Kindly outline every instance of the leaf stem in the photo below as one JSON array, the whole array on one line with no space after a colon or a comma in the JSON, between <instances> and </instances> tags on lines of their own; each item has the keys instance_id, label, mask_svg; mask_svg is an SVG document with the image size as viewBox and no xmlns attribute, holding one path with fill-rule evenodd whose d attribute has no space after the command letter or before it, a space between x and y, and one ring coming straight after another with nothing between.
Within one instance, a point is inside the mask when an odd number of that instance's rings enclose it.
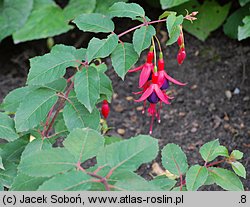
<instances>
[{"instance_id":1,"label":"leaf stem","mask_svg":"<svg viewBox=\"0 0 250 207\"><path fill-rule=\"evenodd\" d=\"M158 20L147 22L145 22L141 24L127 30L123 32L118 35L119 38L125 35L126 34L131 32L137 29L143 27L141 26L146 26L157 23L164 22L167 20L165 19L160 19L162 20Z\"/></svg>"},{"instance_id":2,"label":"leaf stem","mask_svg":"<svg viewBox=\"0 0 250 207\"><path fill-rule=\"evenodd\" d=\"M221 163L225 162L225 159L217 161L211 163L207 165L208 164L204 165L207 169L208 168L211 167L215 165L217 165Z\"/></svg>"}]
</instances>

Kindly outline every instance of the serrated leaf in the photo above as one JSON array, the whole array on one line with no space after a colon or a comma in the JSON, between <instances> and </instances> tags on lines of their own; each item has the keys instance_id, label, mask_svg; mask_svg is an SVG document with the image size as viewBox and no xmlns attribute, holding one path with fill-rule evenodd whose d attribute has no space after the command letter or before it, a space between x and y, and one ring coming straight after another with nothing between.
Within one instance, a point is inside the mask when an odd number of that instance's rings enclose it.
<instances>
[{"instance_id":1,"label":"serrated leaf","mask_svg":"<svg viewBox=\"0 0 250 207\"><path fill-rule=\"evenodd\" d=\"M166 191L168 191L172 189L175 185L177 181L175 180L173 180L168 178L164 175L160 176L158 176L149 182L161 188L161 190Z\"/></svg>"},{"instance_id":2,"label":"serrated leaf","mask_svg":"<svg viewBox=\"0 0 250 207\"><path fill-rule=\"evenodd\" d=\"M96 69L96 68L89 66L91 67L85 68L83 68L82 71L78 71L75 76L75 90L77 99L87 108L90 113L91 113L94 108L97 101L100 97L100 79L99 74Z\"/></svg>"},{"instance_id":3,"label":"serrated leaf","mask_svg":"<svg viewBox=\"0 0 250 207\"><path fill-rule=\"evenodd\" d=\"M240 5L243 6L250 2L250 0L239 0Z\"/></svg>"},{"instance_id":4,"label":"serrated leaf","mask_svg":"<svg viewBox=\"0 0 250 207\"><path fill-rule=\"evenodd\" d=\"M21 102L27 97L28 93L29 93L35 89L37 88L34 88L26 86L27 87L23 87L15 89L12 91L4 98L2 106L4 110L10 113L15 113Z\"/></svg>"},{"instance_id":5,"label":"serrated leaf","mask_svg":"<svg viewBox=\"0 0 250 207\"><path fill-rule=\"evenodd\" d=\"M96 65L93 63L89 66L92 66L96 68L99 73L103 73L107 71L107 69L108 69L106 64L104 63L98 64L100 65Z\"/></svg>"},{"instance_id":6,"label":"serrated leaf","mask_svg":"<svg viewBox=\"0 0 250 207\"><path fill-rule=\"evenodd\" d=\"M88 62L91 62L93 59L98 58L104 58L110 55L118 45L118 37L116 34L112 34L108 36L107 39L103 39L101 40L97 38L92 38L89 43L87 50L87 58Z\"/></svg>"},{"instance_id":7,"label":"serrated leaf","mask_svg":"<svg viewBox=\"0 0 250 207\"><path fill-rule=\"evenodd\" d=\"M41 138L37 138L31 142L28 143L23 152L22 155L21 159L23 159L28 156L31 156L32 154L43 150L50 149L52 148L52 146L48 139L46 139L42 140Z\"/></svg>"},{"instance_id":8,"label":"serrated leaf","mask_svg":"<svg viewBox=\"0 0 250 207\"><path fill-rule=\"evenodd\" d=\"M64 174L59 174L53 177L41 185L38 190L41 191L74 191L87 190L91 188L92 178L92 177L80 171L71 171Z\"/></svg>"},{"instance_id":9,"label":"serrated leaf","mask_svg":"<svg viewBox=\"0 0 250 207\"><path fill-rule=\"evenodd\" d=\"M161 154L162 156L162 164L164 168L171 172L171 173L176 175L185 174L188 168L187 158L185 154L179 146L175 144L167 144L162 150Z\"/></svg>"},{"instance_id":10,"label":"serrated leaf","mask_svg":"<svg viewBox=\"0 0 250 207\"><path fill-rule=\"evenodd\" d=\"M235 158L233 159L239 160L243 158L243 153L241 151L237 150L233 150L231 154L230 153L230 157Z\"/></svg>"},{"instance_id":11,"label":"serrated leaf","mask_svg":"<svg viewBox=\"0 0 250 207\"><path fill-rule=\"evenodd\" d=\"M109 10L109 14L113 17L128 17L132 19L136 19L138 17L145 17L145 13L143 8L139 5L134 3L130 3L118 2L111 6Z\"/></svg>"},{"instance_id":12,"label":"serrated leaf","mask_svg":"<svg viewBox=\"0 0 250 207\"><path fill-rule=\"evenodd\" d=\"M98 130L100 125L100 114L99 112L95 107L91 113L86 109L84 105L83 105L75 98L70 98L70 103L68 102L63 110L63 116L68 130L71 131L77 128L81 128L88 127L93 129Z\"/></svg>"},{"instance_id":13,"label":"serrated leaf","mask_svg":"<svg viewBox=\"0 0 250 207\"><path fill-rule=\"evenodd\" d=\"M215 181L217 185L218 185L224 189L226 190L233 191L243 191L244 189L242 184L239 178L232 172L228 170L220 168L209 168L209 170Z\"/></svg>"},{"instance_id":14,"label":"serrated leaf","mask_svg":"<svg viewBox=\"0 0 250 207\"><path fill-rule=\"evenodd\" d=\"M45 181L47 180L47 178L37 177L33 177L26 175L22 173L18 173L18 174L14 179L13 183L10 188L9 191L33 191L37 190L40 185Z\"/></svg>"},{"instance_id":15,"label":"serrated leaf","mask_svg":"<svg viewBox=\"0 0 250 207\"><path fill-rule=\"evenodd\" d=\"M123 79L129 69L135 64L138 59L138 55L134 50L133 45L129 43L125 43L123 44L118 44L118 45L111 55L111 60L114 67L114 69L118 75L119 76Z\"/></svg>"},{"instance_id":16,"label":"serrated leaf","mask_svg":"<svg viewBox=\"0 0 250 207\"><path fill-rule=\"evenodd\" d=\"M46 84L43 86L41 87L46 88L53 90L57 92L63 92L67 85L66 79L62 78L59 79L54 81L50 83Z\"/></svg>"},{"instance_id":17,"label":"serrated leaf","mask_svg":"<svg viewBox=\"0 0 250 207\"><path fill-rule=\"evenodd\" d=\"M243 20L244 25L243 26L239 26L238 29L238 40L240 41L249 37L250 37L250 16L246 16Z\"/></svg>"},{"instance_id":18,"label":"serrated leaf","mask_svg":"<svg viewBox=\"0 0 250 207\"><path fill-rule=\"evenodd\" d=\"M48 89L39 88L41 89L37 89L30 93L28 97L26 97L25 101L21 103L17 110L15 117L16 131L21 132L26 131L35 127L43 121L46 117L51 107L56 103L57 99L56 92Z\"/></svg>"},{"instance_id":19,"label":"serrated leaf","mask_svg":"<svg viewBox=\"0 0 250 207\"><path fill-rule=\"evenodd\" d=\"M18 167L18 169L20 172L30 176L39 177L49 177L56 174L65 172L75 167L75 159L73 155L67 150L63 148L54 148L50 149L36 152L31 154L31 155L24 157L21 161Z\"/></svg>"},{"instance_id":20,"label":"serrated leaf","mask_svg":"<svg viewBox=\"0 0 250 207\"><path fill-rule=\"evenodd\" d=\"M24 136L12 142L7 143L2 146L2 150L0 152L1 157L4 162L8 162L18 164L20 160L21 156L22 153L26 146L29 142L29 136Z\"/></svg>"},{"instance_id":21,"label":"serrated leaf","mask_svg":"<svg viewBox=\"0 0 250 207\"><path fill-rule=\"evenodd\" d=\"M106 1L100 0L96 0L96 7L95 11L96 13L100 13L105 14L109 12L109 9L114 3L119 2L126 2L129 0L104 0Z\"/></svg>"},{"instance_id":22,"label":"serrated leaf","mask_svg":"<svg viewBox=\"0 0 250 207\"><path fill-rule=\"evenodd\" d=\"M226 22L223 26L223 30L225 34L231 38L236 39L238 38L238 28L239 24L241 27L243 24L243 22L242 21L245 16L250 15L250 11L248 6L246 6L239 9L234 12L227 18Z\"/></svg>"},{"instance_id":23,"label":"serrated leaf","mask_svg":"<svg viewBox=\"0 0 250 207\"><path fill-rule=\"evenodd\" d=\"M134 48L138 55L140 55L143 50L149 47L151 43L151 39L156 33L156 32L153 26L151 25L147 26L144 26L139 29L138 29L134 32L133 39L133 44Z\"/></svg>"},{"instance_id":24,"label":"serrated leaf","mask_svg":"<svg viewBox=\"0 0 250 207\"><path fill-rule=\"evenodd\" d=\"M215 159L218 155L215 153L213 152L216 152L217 147L221 146L220 145L219 140L217 139L212 141L211 141L205 144L201 147L199 151L204 161L209 162Z\"/></svg>"},{"instance_id":25,"label":"serrated leaf","mask_svg":"<svg viewBox=\"0 0 250 207\"><path fill-rule=\"evenodd\" d=\"M128 170L133 171L135 170L143 163L149 162L155 158L158 152L158 145L157 140L154 139L149 136L145 135L139 135L141 136L134 137L128 140L118 142L108 145L99 152L97 156L97 162L99 166L101 166L105 165L109 166L115 170Z\"/></svg>"},{"instance_id":26,"label":"serrated leaf","mask_svg":"<svg viewBox=\"0 0 250 207\"><path fill-rule=\"evenodd\" d=\"M206 1L201 5L197 0L193 0L186 3L182 4L175 8L176 12L186 16L186 10L190 11L198 11L199 13L197 16L197 20L193 21L193 24L189 21L184 21L183 23L183 27L185 30L199 39L203 41L208 37L211 32L215 30L220 26L222 25L228 14L231 6L231 2L222 6L216 1L214 0L210 1ZM213 21L210 20L213 19Z\"/></svg>"},{"instance_id":27,"label":"serrated leaf","mask_svg":"<svg viewBox=\"0 0 250 207\"><path fill-rule=\"evenodd\" d=\"M70 0L68 4L63 10L63 14L65 18L65 19L70 20L74 19L77 16L83 13L87 14L88 13L92 13L94 11L96 4L96 0L90 0L92 1L86 0Z\"/></svg>"},{"instance_id":28,"label":"serrated leaf","mask_svg":"<svg viewBox=\"0 0 250 207\"><path fill-rule=\"evenodd\" d=\"M65 147L71 154L75 156L75 162L83 162L95 156L101 150L104 145L104 138L96 131L91 129L85 128L83 129L76 129L71 132L68 136L64 142Z\"/></svg>"},{"instance_id":29,"label":"serrated leaf","mask_svg":"<svg viewBox=\"0 0 250 207\"><path fill-rule=\"evenodd\" d=\"M179 36L181 31L180 26L181 25L183 21L183 17L182 15L176 16L174 14L170 14L167 18L166 22L167 26L168 33L169 37L169 39L166 44L169 45L170 45L176 42Z\"/></svg>"},{"instance_id":30,"label":"serrated leaf","mask_svg":"<svg viewBox=\"0 0 250 207\"><path fill-rule=\"evenodd\" d=\"M79 29L85 32L91 32L98 33L100 32L109 33L113 31L114 31L114 24L112 20L106 16L101 14L96 13L92 13L90 14L82 14L75 18L75 20L73 21L77 26Z\"/></svg>"},{"instance_id":31,"label":"serrated leaf","mask_svg":"<svg viewBox=\"0 0 250 207\"><path fill-rule=\"evenodd\" d=\"M226 147L224 146L218 146L214 152L213 151L213 156L217 156L215 157L220 156L229 157L228 151Z\"/></svg>"},{"instance_id":32,"label":"serrated leaf","mask_svg":"<svg viewBox=\"0 0 250 207\"><path fill-rule=\"evenodd\" d=\"M187 190L190 191L194 191L198 190L198 188L202 186L206 181L208 176L208 171L206 167L197 165L193 165L195 166L190 167L186 174L186 182Z\"/></svg>"},{"instance_id":33,"label":"serrated leaf","mask_svg":"<svg viewBox=\"0 0 250 207\"><path fill-rule=\"evenodd\" d=\"M68 25L63 14L63 10L52 1L42 2L42 4L40 0L34 0L34 8L28 19L22 28L17 31L13 34L14 42L17 43L26 41L31 40L39 39L53 36L61 34L66 32L73 28L71 27L73 26Z\"/></svg>"},{"instance_id":34,"label":"serrated leaf","mask_svg":"<svg viewBox=\"0 0 250 207\"><path fill-rule=\"evenodd\" d=\"M167 9L172 7L177 6L186 2L190 0L160 0L161 5L162 9Z\"/></svg>"},{"instance_id":35,"label":"serrated leaf","mask_svg":"<svg viewBox=\"0 0 250 207\"><path fill-rule=\"evenodd\" d=\"M28 18L31 12L33 4L33 0L25 0L21 1L11 0L5 0L0 2L0 41L14 32L23 26Z\"/></svg>"},{"instance_id":36,"label":"serrated leaf","mask_svg":"<svg viewBox=\"0 0 250 207\"><path fill-rule=\"evenodd\" d=\"M37 57L30 59L30 63L31 67L29 72L28 77L27 83L30 85L44 85L48 83L52 82L63 77L66 71L66 68L71 66L75 67L79 65L80 64L75 61L80 61L84 58L85 54L85 50L81 49L78 49L78 50L71 46L59 45L55 45L52 49L50 53L46 54L43 56Z\"/></svg>"},{"instance_id":37,"label":"serrated leaf","mask_svg":"<svg viewBox=\"0 0 250 207\"><path fill-rule=\"evenodd\" d=\"M119 173L117 173L113 176L111 176L111 180L117 180L117 181L114 185L113 183L113 187L115 190L124 191L161 191L161 188L155 185L154 184L154 183L146 181L146 180L134 173L129 171L122 171Z\"/></svg>"},{"instance_id":38,"label":"serrated leaf","mask_svg":"<svg viewBox=\"0 0 250 207\"><path fill-rule=\"evenodd\" d=\"M245 168L240 162L236 161L231 163L233 169L236 174L246 179L246 170Z\"/></svg>"},{"instance_id":39,"label":"serrated leaf","mask_svg":"<svg viewBox=\"0 0 250 207\"><path fill-rule=\"evenodd\" d=\"M4 139L10 142L11 141L15 140L15 139L19 138L19 136L16 132L14 127L14 123L13 119L12 119L7 115L3 113L0 113L0 138Z\"/></svg>"},{"instance_id":40,"label":"serrated leaf","mask_svg":"<svg viewBox=\"0 0 250 207\"><path fill-rule=\"evenodd\" d=\"M167 17L172 14L176 16L177 13L172 11L166 11L159 16L159 20Z\"/></svg>"},{"instance_id":41,"label":"serrated leaf","mask_svg":"<svg viewBox=\"0 0 250 207\"><path fill-rule=\"evenodd\" d=\"M17 164L10 162L5 162L4 165L5 169L0 169L0 185L2 185L8 188L10 188L10 186L11 186L14 179L17 173Z\"/></svg>"},{"instance_id":42,"label":"serrated leaf","mask_svg":"<svg viewBox=\"0 0 250 207\"><path fill-rule=\"evenodd\" d=\"M100 81L100 94L102 94L106 96L106 101L107 99L110 103L112 99L113 91L112 83L111 81L107 75L103 73L99 73Z\"/></svg>"}]
</instances>

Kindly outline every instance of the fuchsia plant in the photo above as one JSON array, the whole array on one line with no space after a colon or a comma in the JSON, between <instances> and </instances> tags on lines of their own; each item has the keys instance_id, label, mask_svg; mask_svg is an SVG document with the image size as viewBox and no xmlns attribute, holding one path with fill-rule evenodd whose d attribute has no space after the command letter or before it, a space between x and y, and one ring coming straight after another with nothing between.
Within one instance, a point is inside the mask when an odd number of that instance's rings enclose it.
<instances>
[{"instance_id":1,"label":"fuchsia plant","mask_svg":"<svg viewBox=\"0 0 250 207\"><path fill-rule=\"evenodd\" d=\"M194 20L195 13L188 14L184 17L173 12L164 12L160 19L151 21L145 14L144 9L137 4L120 2L114 4L109 10L106 16L98 13L82 14L77 17L73 21L79 29L85 32L106 33L107 37L103 39L91 38L87 48L77 49L71 46L55 45L50 53L30 59L30 67L27 81L25 86L14 90L7 95L1 105L0 120L0 138L7 141L0 144L0 189L25 191L30 190L50 191L55 190L139 190L156 191L185 190L194 191L205 185L216 184L227 190L243 190L243 186L239 177L246 177L245 167L239 161L243 156L242 152L234 149L230 154L225 146L220 145L219 140L214 140L203 145L199 152L205 164L189 166L186 155L178 145L170 143L159 150L158 140L148 135L140 135L124 140L120 138L104 135L108 128L106 120L109 115L109 103L111 103L113 91L111 79L106 75L107 65L101 59L110 56L115 72L123 79L127 72L141 71L139 82L140 91L135 93L142 95L135 101L144 103L144 114L148 101L149 105L147 112L151 117L150 132L151 135L155 116L159 123L162 103L169 105L173 97L166 95L171 83L182 86L186 84L171 78L169 69L164 62L161 49L155 29L152 25L159 23L165 24L169 35L167 46L177 42L180 48L177 59L181 65L185 57L184 37L181 26L184 20ZM161 175L153 175L150 180L146 180L134 172L144 163L149 163L161 155L161 164L168 173ZM111 20L115 17L121 18L126 17L141 23L119 34L115 34L115 23ZM150 47L146 63L136 69L131 69L138 60L141 52ZM132 42L122 42L122 36L134 31ZM61 148L53 147L58 137L63 141ZM225 169L219 166L222 162L231 166L232 170ZM157 52L154 41L158 41L159 57L157 62ZM100 112L96 107L101 102L101 114L105 120L101 120ZM66 72L70 66L71 76ZM91 162L91 167L85 164Z\"/></svg>"}]
</instances>

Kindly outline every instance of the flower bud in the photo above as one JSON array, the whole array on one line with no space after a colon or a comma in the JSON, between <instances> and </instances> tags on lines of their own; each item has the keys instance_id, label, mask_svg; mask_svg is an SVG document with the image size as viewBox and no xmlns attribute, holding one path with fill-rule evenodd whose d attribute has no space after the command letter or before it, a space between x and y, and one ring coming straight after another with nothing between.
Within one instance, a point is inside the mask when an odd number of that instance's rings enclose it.
<instances>
[{"instance_id":1,"label":"flower bud","mask_svg":"<svg viewBox=\"0 0 250 207\"><path fill-rule=\"evenodd\" d=\"M109 105L107 101L108 100L104 100L102 104L101 112L104 118L107 119L108 116L110 111Z\"/></svg>"},{"instance_id":2,"label":"flower bud","mask_svg":"<svg viewBox=\"0 0 250 207\"><path fill-rule=\"evenodd\" d=\"M180 64L181 65L186 57L186 53L184 48L181 48L178 53L177 58L178 64Z\"/></svg>"}]
</instances>

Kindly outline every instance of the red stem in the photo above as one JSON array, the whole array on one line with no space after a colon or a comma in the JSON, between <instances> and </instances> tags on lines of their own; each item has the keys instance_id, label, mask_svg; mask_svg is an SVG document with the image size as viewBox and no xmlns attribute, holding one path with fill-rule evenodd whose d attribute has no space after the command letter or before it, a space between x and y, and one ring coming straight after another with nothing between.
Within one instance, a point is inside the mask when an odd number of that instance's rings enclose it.
<instances>
[{"instance_id":1,"label":"red stem","mask_svg":"<svg viewBox=\"0 0 250 207\"><path fill-rule=\"evenodd\" d=\"M212 163L208 165L205 165L206 168L208 168L221 163L225 162L224 158L223 160L217 161Z\"/></svg>"},{"instance_id":2,"label":"red stem","mask_svg":"<svg viewBox=\"0 0 250 207\"><path fill-rule=\"evenodd\" d=\"M130 33L130 32L135 30L143 26L149 26L147 25L163 22L167 20L165 19L160 19L162 20L158 20L147 22L145 22L130 29L123 32L118 35L119 38L123 36L128 33Z\"/></svg>"}]
</instances>

